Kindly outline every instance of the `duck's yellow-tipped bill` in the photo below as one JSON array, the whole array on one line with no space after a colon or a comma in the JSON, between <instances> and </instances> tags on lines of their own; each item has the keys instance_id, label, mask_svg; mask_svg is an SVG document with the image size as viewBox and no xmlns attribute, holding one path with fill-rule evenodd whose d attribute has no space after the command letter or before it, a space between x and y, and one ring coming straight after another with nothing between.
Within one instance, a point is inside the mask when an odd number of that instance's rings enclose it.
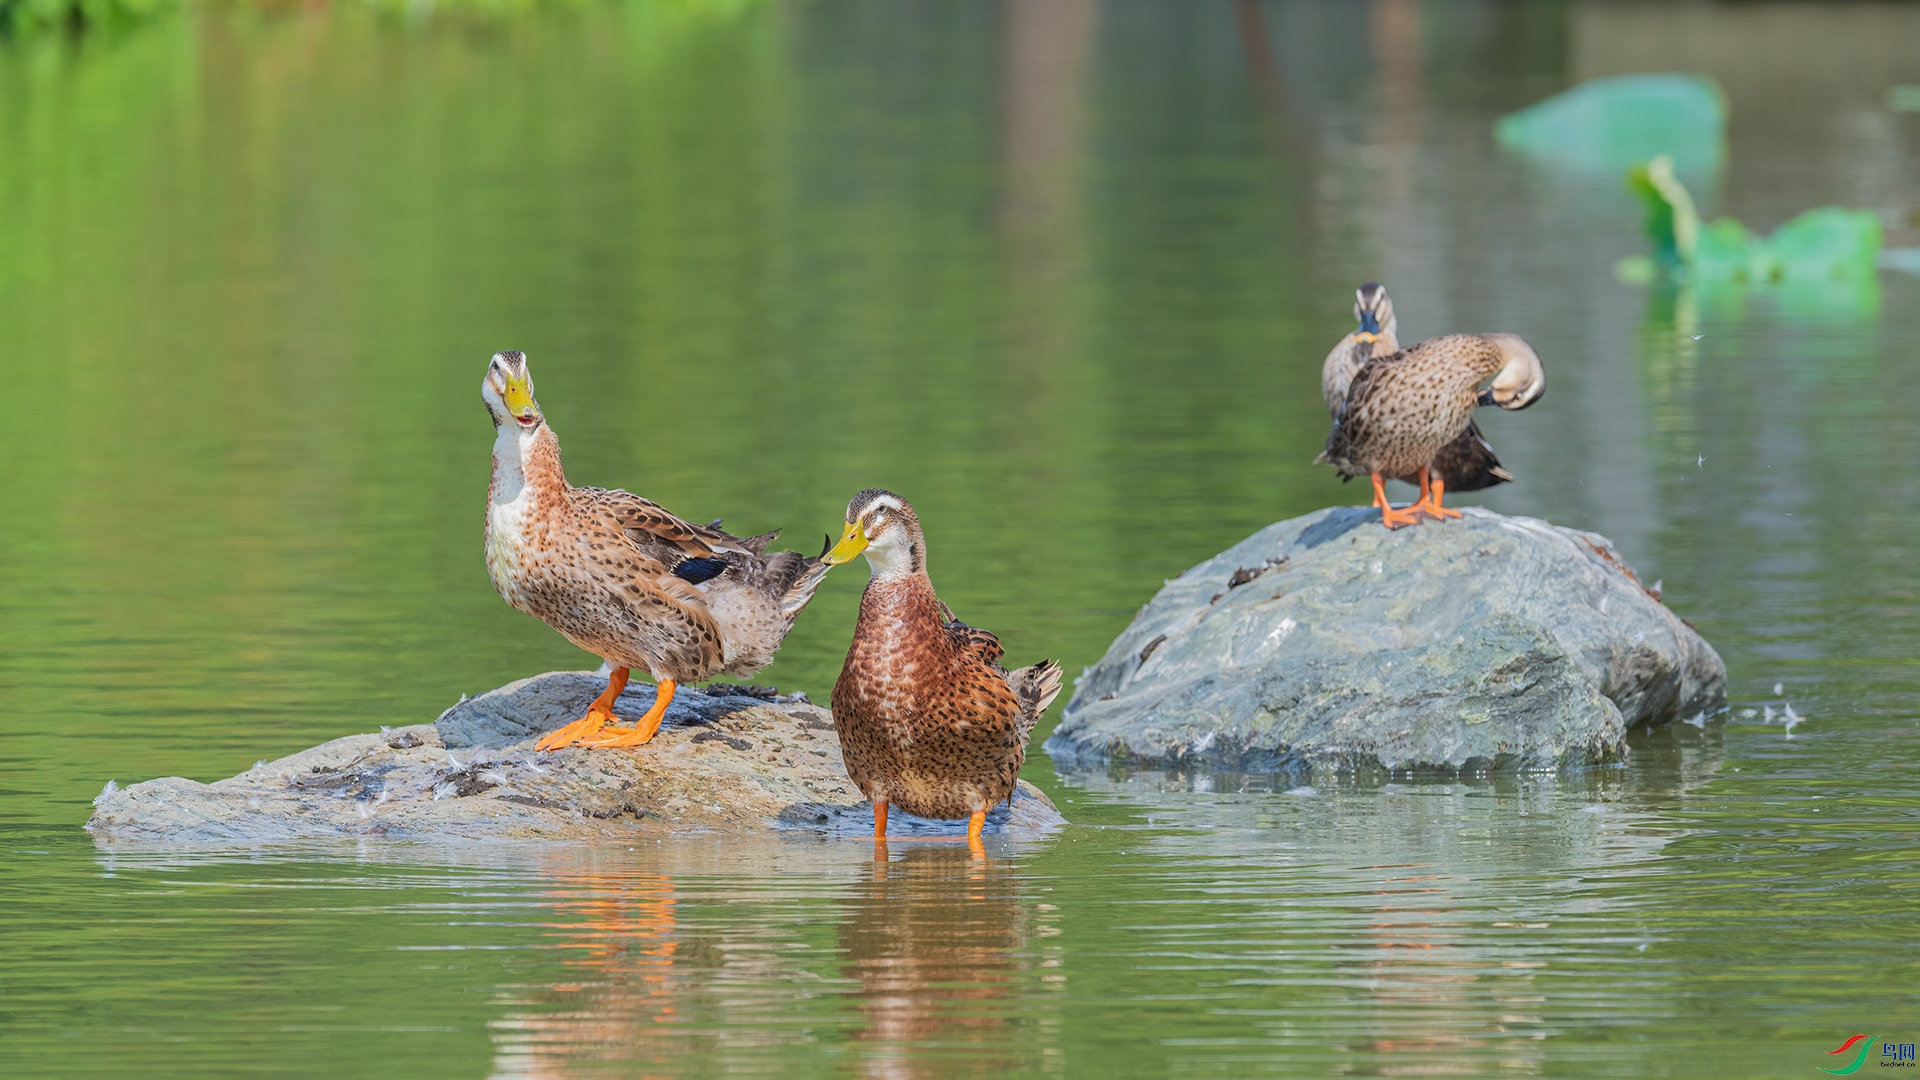
<instances>
[{"instance_id":1,"label":"duck's yellow-tipped bill","mask_svg":"<svg viewBox=\"0 0 1920 1080\"><path fill-rule=\"evenodd\" d=\"M503 400L510 413L517 417L528 417L534 415L536 411L528 379L509 376L506 380Z\"/></svg>"},{"instance_id":2,"label":"duck's yellow-tipped bill","mask_svg":"<svg viewBox=\"0 0 1920 1080\"><path fill-rule=\"evenodd\" d=\"M868 547L869 541L858 521L847 524L841 540L822 558L827 565L839 565L850 561L861 553Z\"/></svg>"}]
</instances>

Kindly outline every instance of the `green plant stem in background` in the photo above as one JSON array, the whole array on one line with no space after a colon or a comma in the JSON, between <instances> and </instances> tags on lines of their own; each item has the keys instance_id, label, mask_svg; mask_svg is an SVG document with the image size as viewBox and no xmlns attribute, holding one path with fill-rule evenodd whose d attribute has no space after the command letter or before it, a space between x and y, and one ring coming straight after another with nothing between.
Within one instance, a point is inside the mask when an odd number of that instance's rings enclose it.
<instances>
[{"instance_id":1,"label":"green plant stem in background","mask_svg":"<svg viewBox=\"0 0 1920 1080\"><path fill-rule=\"evenodd\" d=\"M1878 290L1876 272L1883 234L1878 218L1869 211L1823 206L1802 212L1762 238L1736 219L1723 216L1703 225L1688 190L1674 174L1673 160L1662 154L1628 172L1626 183L1646 207L1645 228L1653 249L1651 256L1629 257L1616 264L1616 275L1625 282L1646 283L1664 279L1676 284L1725 288L1780 287L1814 301L1810 306L1828 312L1847 307L1865 315L1877 307Z\"/></svg>"}]
</instances>

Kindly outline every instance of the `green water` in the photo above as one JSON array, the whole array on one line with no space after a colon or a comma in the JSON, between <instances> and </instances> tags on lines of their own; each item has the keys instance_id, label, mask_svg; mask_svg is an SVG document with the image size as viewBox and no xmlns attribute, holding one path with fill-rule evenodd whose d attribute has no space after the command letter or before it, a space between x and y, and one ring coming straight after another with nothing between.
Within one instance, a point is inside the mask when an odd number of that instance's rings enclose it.
<instances>
[{"instance_id":1,"label":"green water","mask_svg":"<svg viewBox=\"0 0 1920 1080\"><path fill-rule=\"evenodd\" d=\"M1889 87L1920 82L1920 9L1897 5L1215 4L1013 0L990 4L631 3L518 12L211 5L114 34L0 42L0 982L0 1073L1167 1075L1810 1075L1849 1034L1919 1037L1920 804L1911 782L1919 745L1920 277L1834 294L1662 294L1615 282L1612 262L1643 251L1636 204L1615 178L1561 175L1494 150L1492 119L1592 74L1704 69L1724 82L1733 109L1724 174L1688 180L1705 210L1764 230L1821 202L1876 210L1893 245L1920 245L1920 114L1888 111ZM1547 362L1552 392L1531 411L1482 419L1519 483L1464 500L1606 533L1726 657L1734 714L1636 737L1630 767L1588 774L1302 790L1258 777L1026 769L1075 823L1050 839L965 852L900 843L881 865L862 842L637 835L632 846L354 846L203 851L98 847L79 829L103 783L177 774L209 781L334 736L431 718L461 694L593 660L493 596L479 552L490 437L477 386L492 351L526 349L574 481L631 488L682 512L814 548L857 488L887 485L916 502L943 597L1026 661L1088 666L1162 581L1268 522L1365 495L1309 463L1325 434L1317 368L1364 279L1392 289L1405 337L1490 328L1523 332ZM864 572L833 574L763 681L823 698L838 669ZM1792 730L1738 713L1787 702L1806 720Z\"/></svg>"}]
</instances>

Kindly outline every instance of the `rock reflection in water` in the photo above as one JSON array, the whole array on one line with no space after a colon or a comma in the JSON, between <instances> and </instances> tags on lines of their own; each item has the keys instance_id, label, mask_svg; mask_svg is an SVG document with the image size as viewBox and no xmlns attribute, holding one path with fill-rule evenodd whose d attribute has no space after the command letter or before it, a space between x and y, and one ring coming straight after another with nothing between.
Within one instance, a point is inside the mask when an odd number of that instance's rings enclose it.
<instances>
[{"instance_id":1,"label":"rock reflection in water","mask_svg":"<svg viewBox=\"0 0 1920 1080\"><path fill-rule=\"evenodd\" d=\"M1124 845L1147 872L1231 883L1231 888L1205 889L1177 919L1163 901L1138 928L1137 954L1203 958L1204 962L1156 968L1154 990L1166 1000L1266 988L1274 997L1247 995L1243 1013L1266 1037L1284 1041L1302 1038L1302 1017L1339 1015L1338 1031L1326 1035L1341 1055L1370 1054L1377 1073L1465 1072L1547 1073L1556 1020L1547 1007L1557 986L1593 968L1638 960L1660 937L1638 927L1637 898L1580 887L1582 881L1668 866L1673 812L1697 798L1726 762L1722 726L1673 725L1633 734L1631 767L1457 778L1216 773L1110 768L1061 778L1082 791L1081 815L1095 796L1142 818L1146 829Z\"/></svg>"},{"instance_id":2,"label":"rock reflection in water","mask_svg":"<svg viewBox=\"0 0 1920 1080\"><path fill-rule=\"evenodd\" d=\"M1014 1004L1027 981L1020 971L1030 961L1029 938L1046 935L1050 928L1029 926L1030 910L1021 903L1011 863L974 857L962 846L912 845L890 860L883 853L874 863L872 879L854 889L836 934L866 1023L856 1037L870 1047L863 1057L863 1076L914 1077L951 1073L956 1066L994 1076L1033 1071L1038 1062L1026 1059L1035 1042L1013 1029L1034 1022L1034 1011Z\"/></svg>"}]
</instances>

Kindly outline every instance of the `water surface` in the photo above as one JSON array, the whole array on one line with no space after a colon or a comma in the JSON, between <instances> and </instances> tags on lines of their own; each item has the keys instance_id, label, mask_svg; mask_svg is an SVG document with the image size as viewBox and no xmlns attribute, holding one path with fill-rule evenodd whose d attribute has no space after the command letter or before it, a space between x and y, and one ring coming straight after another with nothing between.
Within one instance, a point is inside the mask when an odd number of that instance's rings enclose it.
<instances>
[{"instance_id":1,"label":"water surface","mask_svg":"<svg viewBox=\"0 0 1920 1080\"><path fill-rule=\"evenodd\" d=\"M1920 419L1920 279L1887 272L1870 289L1700 294L1619 284L1612 262L1642 250L1637 209L1615 177L1566 175L1497 152L1492 119L1585 77L1634 70L1707 70L1732 104L1725 171L1690 179L1703 208L1764 229L1822 202L1876 210L1896 246L1920 243L1920 115L1889 110L1889 87L1920 82L1920 9L1899 5L1009 2L1005 4L595 3L519 14L209 6L115 35L0 42L0 330L6 342L0 569L0 1070L17 1075L83 1071L892 1075L1805 1074L1853 1032L1913 1040L1919 833L1915 441ZM919 507L942 596L1021 660L1090 665L1162 581L1272 521L1364 495L1309 463L1325 434L1317 371L1362 280L1388 284L1406 336L1512 329L1536 344L1553 383L1539 407L1482 421L1519 483L1461 500L1603 532L1726 657L1734 711L1708 725L1639 733L1625 770L1376 785L1027 766L1075 824L1045 841L996 844L984 865L941 846L897 844L883 863L861 842L639 834L629 846L306 847L204 852L98 848L78 829L102 783L176 774L209 781L334 736L431 718L462 694L591 659L493 596L478 551L490 432L476 387L493 350L526 349L574 481L631 488L686 514L814 546L860 487L890 486ZM837 571L762 680L824 698L839 667L864 572Z\"/></svg>"}]
</instances>

